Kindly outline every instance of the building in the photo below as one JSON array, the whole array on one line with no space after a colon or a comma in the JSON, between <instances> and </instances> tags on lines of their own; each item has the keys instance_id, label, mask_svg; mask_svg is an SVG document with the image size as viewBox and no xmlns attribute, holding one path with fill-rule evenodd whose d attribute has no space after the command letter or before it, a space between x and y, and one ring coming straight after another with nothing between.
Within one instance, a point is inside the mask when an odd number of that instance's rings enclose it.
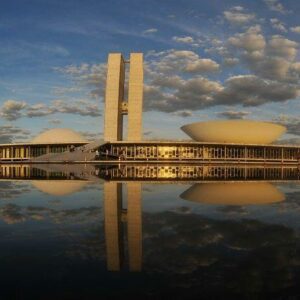
<instances>
[{"instance_id":1,"label":"building","mask_svg":"<svg viewBox=\"0 0 300 300\"><path fill-rule=\"evenodd\" d=\"M12 161L27 161L34 158L47 154L56 153L61 153L66 151L70 151L74 148L88 144L88 141L78 133L70 129L65 129L57 128L55 129L51 129L44 132L35 137L34 139L29 142L23 143L4 144L0 144L0 161L4 162L7 161L11 162Z\"/></svg>"},{"instance_id":2,"label":"building","mask_svg":"<svg viewBox=\"0 0 300 300\"><path fill-rule=\"evenodd\" d=\"M180 162L184 161L205 162L221 162L264 163L268 162L275 163L298 163L300 159L300 146L274 145L273 142L286 131L285 127L273 123L244 120L230 120L203 122L188 124L181 128L193 141L182 142L178 141L142 141L143 64L142 53L133 53L130 57L130 61L126 62L121 54L110 54L108 60L107 83L106 87L104 136L105 144L100 147L100 152L125 162L133 161L160 162ZM128 100L124 94L125 68L126 63L130 64ZM128 114L128 138L123 138L123 114Z\"/></svg>"},{"instance_id":3,"label":"building","mask_svg":"<svg viewBox=\"0 0 300 300\"><path fill-rule=\"evenodd\" d=\"M267 122L244 120L227 120L203 122L199 122L182 126L181 129L192 139L188 141L144 141L142 135L143 82L144 78L143 69L143 53L131 53L129 60L125 60L121 53L110 53L108 59L107 78L106 82L104 116L104 142L90 143L77 133L69 129L54 129L44 132L29 143L7 144L0 145L0 161L5 162L28 160L44 162L80 162L93 161L97 158L111 163L115 161L127 163L132 162L163 163L167 162L178 163L265 163L298 164L300 160L300 145L278 145L273 143L286 131L284 126ZM127 135L124 129L124 119L127 115ZM128 93L124 87L128 81ZM81 150L81 146L85 150L72 152L74 149ZM96 150L100 155L95 155Z\"/></svg>"}]
</instances>

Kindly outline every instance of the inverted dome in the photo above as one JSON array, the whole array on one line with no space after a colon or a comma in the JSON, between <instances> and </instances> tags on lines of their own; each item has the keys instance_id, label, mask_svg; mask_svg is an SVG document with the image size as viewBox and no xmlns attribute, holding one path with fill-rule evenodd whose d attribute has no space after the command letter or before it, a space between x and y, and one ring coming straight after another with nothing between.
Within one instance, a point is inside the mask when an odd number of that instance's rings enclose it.
<instances>
[{"instance_id":1,"label":"inverted dome","mask_svg":"<svg viewBox=\"0 0 300 300\"><path fill-rule=\"evenodd\" d=\"M193 139L200 142L225 143L252 144L269 144L276 140L286 131L285 127L280 125L266 122L245 120L219 120L215 121L199 122L185 125L180 128Z\"/></svg>"},{"instance_id":2,"label":"inverted dome","mask_svg":"<svg viewBox=\"0 0 300 300\"><path fill-rule=\"evenodd\" d=\"M39 144L49 144L78 143L83 143L87 142L80 134L70 129L60 128L54 128L56 129L51 129L44 132L35 137L32 141L32 143Z\"/></svg>"},{"instance_id":3,"label":"inverted dome","mask_svg":"<svg viewBox=\"0 0 300 300\"><path fill-rule=\"evenodd\" d=\"M63 196L72 194L80 191L87 183L86 181L72 180L34 180L33 182L32 180L32 185L37 189L44 193L55 196Z\"/></svg>"},{"instance_id":4,"label":"inverted dome","mask_svg":"<svg viewBox=\"0 0 300 300\"><path fill-rule=\"evenodd\" d=\"M208 204L223 205L259 205L275 203L285 200L284 194L278 190L275 186L270 183L264 182L219 182L215 183L203 183L195 184L179 196L182 198L190 201Z\"/></svg>"}]
</instances>

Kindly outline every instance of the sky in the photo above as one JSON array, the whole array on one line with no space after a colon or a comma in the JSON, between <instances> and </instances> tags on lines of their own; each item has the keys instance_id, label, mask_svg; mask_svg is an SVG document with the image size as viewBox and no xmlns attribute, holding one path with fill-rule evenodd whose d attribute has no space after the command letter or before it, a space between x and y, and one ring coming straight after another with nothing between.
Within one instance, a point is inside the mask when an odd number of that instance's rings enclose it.
<instances>
[{"instance_id":1,"label":"sky","mask_svg":"<svg viewBox=\"0 0 300 300\"><path fill-rule=\"evenodd\" d=\"M109 52L120 52L128 59L131 52L144 52L144 104L143 125L144 139L187 139L185 135L179 128L186 123L219 119L245 119L269 121L284 124L288 132L281 138L287 142L300 143L300 57L299 53L300 31L300 1L292 0L201 0L85 0L1 0L0 19L0 143L26 141L49 128L72 128L91 140L103 137L103 107L107 57Z\"/></svg>"}]
</instances>

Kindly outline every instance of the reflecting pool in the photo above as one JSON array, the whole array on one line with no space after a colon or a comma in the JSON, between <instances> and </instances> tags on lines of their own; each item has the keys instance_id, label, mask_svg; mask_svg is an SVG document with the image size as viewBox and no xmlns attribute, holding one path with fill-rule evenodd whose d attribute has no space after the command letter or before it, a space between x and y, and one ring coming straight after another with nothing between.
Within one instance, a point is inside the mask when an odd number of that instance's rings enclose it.
<instances>
[{"instance_id":1,"label":"reflecting pool","mask_svg":"<svg viewBox=\"0 0 300 300\"><path fill-rule=\"evenodd\" d=\"M283 299L300 296L300 169L294 166L278 166L162 165L140 165L4 165L0 166L0 299L74 299L139 298L159 299L165 297L177 299L200 298L225 298L225 295L242 298L262 298Z\"/></svg>"}]
</instances>

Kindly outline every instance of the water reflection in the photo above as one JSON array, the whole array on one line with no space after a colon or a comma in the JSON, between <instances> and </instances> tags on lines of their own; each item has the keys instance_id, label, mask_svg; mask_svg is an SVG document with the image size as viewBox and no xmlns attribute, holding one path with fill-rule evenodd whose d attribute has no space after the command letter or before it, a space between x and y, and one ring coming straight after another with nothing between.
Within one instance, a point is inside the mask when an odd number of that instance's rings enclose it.
<instances>
[{"instance_id":1,"label":"water reflection","mask_svg":"<svg viewBox=\"0 0 300 300\"><path fill-rule=\"evenodd\" d=\"M229 205L262 205L280 202L285 200L285 195L270 183L264 182L245 182L215 182L195 184L179 196L184 199L195 202L199 202L208 204Z\"/></svg>"},{"instance_id":2,"label":"water reflection","mask_svg":"<svg viewBox=\"0 0 300 300\"><path fill-rule=\"evenodd\" d=\"M55 299L67 285L69 289L69 298L98 296L107 297L123 297L137 295L157 298L164 296L183 298L187 296L208 298L212 295L216 297L229 294L254 298L258 295L286 296L298 294L300 250L299 194L299 168L284 166L173 166L84 166L45 165L41 166L26 166L27 181L11 181L14 176L19 180L21 171L10 166L10 171L2 175L3 190L11 190L13 196L24 196L20 199L11 198L0 204L0 231L2 238L0 242L0 281L12 290L17 287L28 293L28 287L34 282ZM32 275L24 277L24 270L30 270ZM19 184L22 193L16 193ZM31 294L38 289L30 289ZM41 275L47 273L44 280ZM32 191L27 187L32 184Z\"/></svg>"},{"instance_id":3,"label":"water reflection","mask_svg":"<svg viewBox=\"0 0 300 300\"><path fill-rule=\"evenodd\" d=\"M124 256L124 230L122 222L127 225L128 250L129 268L130 271L140 271L142 267L142 225L141 202L141 184L139 183L131 182L127 184L127 209L124 209L122 195L122 184L114 182L104 182L104 210L105 232L107 259L107 267L109 271L119 271L123 264Z\"/></svg>"}]
</instances>

